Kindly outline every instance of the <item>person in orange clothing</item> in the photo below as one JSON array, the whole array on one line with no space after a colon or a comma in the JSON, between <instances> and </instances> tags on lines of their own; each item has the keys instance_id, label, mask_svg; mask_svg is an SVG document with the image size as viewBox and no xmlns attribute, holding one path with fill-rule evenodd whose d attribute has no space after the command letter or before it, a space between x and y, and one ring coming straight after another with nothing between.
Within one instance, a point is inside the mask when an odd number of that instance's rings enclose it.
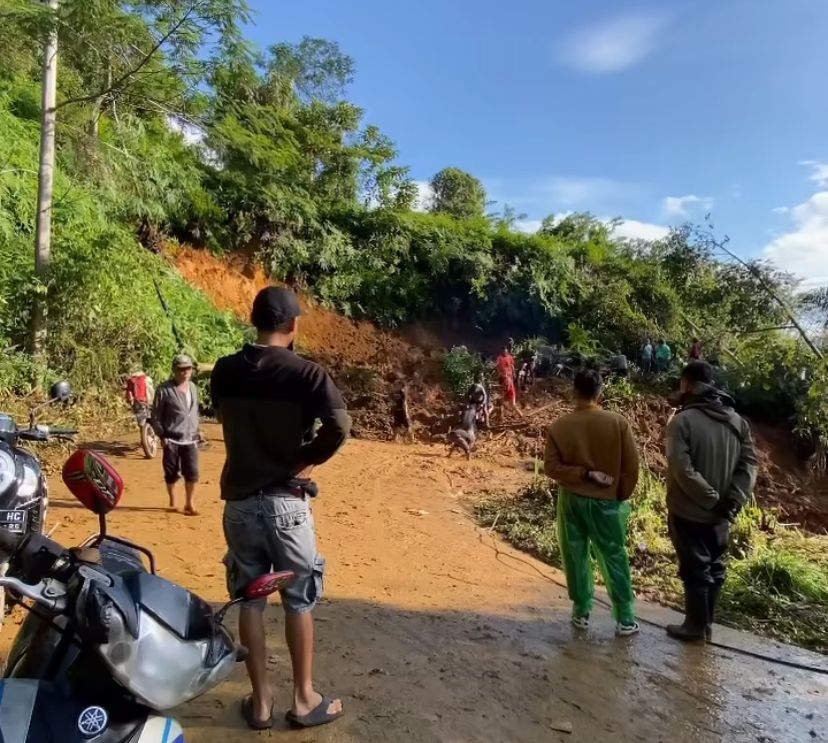
<instances>
[{"instance_id":1,"label":"person in orange clothing","mask_svg":"<svg viewBox=\"0 0 828 743\"><path fill-rule=\"evenodd\" d=\"M497 358L495 364L499 376L503 397L502 399L501 418L507 406L511 407L519 416L524 417L517 405L517 391L515 381L515 360L508 346L505 346L500 354Z\"/></svg>"}]
</instances>

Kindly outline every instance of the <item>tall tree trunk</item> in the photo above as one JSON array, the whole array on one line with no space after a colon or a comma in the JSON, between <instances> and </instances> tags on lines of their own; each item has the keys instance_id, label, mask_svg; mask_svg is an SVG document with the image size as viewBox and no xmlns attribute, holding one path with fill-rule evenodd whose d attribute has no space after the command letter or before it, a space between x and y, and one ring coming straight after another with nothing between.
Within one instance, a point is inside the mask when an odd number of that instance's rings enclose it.
<instances>
[{"instance_id":1,"label":"tall tree trunk","mask_svg":"<svg viewBox=\"0 0 828 743\"><path fill-rule=\"evenodd\" d=\"M51 225L55 155L57 58L58 36L55 18L60 0L46 0L53 17L50 31L44 48L43 63L41 129L40 157L38 176L38 203L36 219L35 256L35 272L38 279L44 279L49 269L51 246ZM47 298L43 292L35 295L31 331L32 353L36 360L44 361L47 326Z\"/></svg>"}]
</instances>

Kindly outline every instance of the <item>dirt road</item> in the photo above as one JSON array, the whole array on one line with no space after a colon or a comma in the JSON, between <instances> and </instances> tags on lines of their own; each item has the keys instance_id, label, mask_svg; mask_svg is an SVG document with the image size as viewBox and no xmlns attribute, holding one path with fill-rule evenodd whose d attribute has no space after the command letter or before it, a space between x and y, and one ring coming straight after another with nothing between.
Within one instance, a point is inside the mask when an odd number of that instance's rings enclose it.
<instances>
[{"instance_id":1,"label":"dirt road","mask_svg":"<svg viewBox=\"0 0 828 743\"><path fill-rule=\"evenodd\" d=\"M280 722L274 730L256 735L242 727L237 704L247 688L242 668L224 685L176 711L191 741L214 743L272 737L296 743L398 741L462 743L613 740L618 741L820 741L828 728L828 678L769 664L713 648L684 647L668 641L659 629L646 625L639 638L616 640L608 613L600 609L586 638L572 632L560 575L478 530L465 513L465 498L484 485L513 491L530 475L510 463L496 464L445 458L442 447L351 441L332 463L317 472L322 491L315 508L322 550L328 560L325 601L318 611L318 688L343 697L349 715L328 729L289 733ZM217 427L210 427L212 447L203 453L199 518L166 512L159 462L140 459L133 441L109 449L128 486L121 508L111 517L111 530L154 548L161 572L216 603L224 599L218 475L224 455ZM93 519L69 500L62 485L53 478L50 523L59 525L53 537L68 544L95 530ZM289 664L281 633L281 609L269 607L271 668L280 693L276 709L288 707ZM5 654L14 625L8 624L0 638L0 653ZM641 606L643 614L658 618L663 612ZM760 647L741 636L754 649Z\"/></svg>"}]
</instances>

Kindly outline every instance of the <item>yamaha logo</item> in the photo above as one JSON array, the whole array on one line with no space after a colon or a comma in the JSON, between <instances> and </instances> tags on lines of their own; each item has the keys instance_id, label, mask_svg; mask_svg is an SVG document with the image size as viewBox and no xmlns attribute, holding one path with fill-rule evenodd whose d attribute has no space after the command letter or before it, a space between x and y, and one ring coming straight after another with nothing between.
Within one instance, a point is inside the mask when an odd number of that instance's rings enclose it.
<instances>
[{"instance_id":1,"label":"yamaha logo","mask_svg":"<svg viewBox=\"0 0 828 743\"><path fill-rule=\"evenodd\" d=\"M91 738L99 735L106 729L108 722L108 714L102 707L96 706L91 706L84 709L79 716L77 724L80 733L85 737Z\"/></svg>"}]
</instances>

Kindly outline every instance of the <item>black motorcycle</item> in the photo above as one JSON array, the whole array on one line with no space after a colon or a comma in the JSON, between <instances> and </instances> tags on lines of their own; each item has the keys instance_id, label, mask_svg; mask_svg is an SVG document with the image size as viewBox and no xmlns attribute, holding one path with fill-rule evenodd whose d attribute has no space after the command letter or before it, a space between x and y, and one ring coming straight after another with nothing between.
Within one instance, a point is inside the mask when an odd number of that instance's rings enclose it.
<instances>
[{"instance_id":1,"label":"black motorcycle","mask_svg":"<svg viewBox=\"0 0 828 743\"><path fill-rule=\"evenodd\" d=\"M30 611L14 640L0 685L0 718L3 743L37 743L94 741L98 743L184 743L181 725L161 712L197 697L226 678L246 653L222 623L228 607L245 599L261 598L285 587L294 577L292 573L272 573L256 580L217 613L197 595L155 574L155 559L148 549L106 532L106 514L118 505L124 486L115 469L98 453L80 449L64 465L63 480L80 502L99 516L100 533L77 548L67 549L39 533L22 535L0 528L0 556L9 556L9 573L0 583Z\"/></svg>"},{"instance_id":2,"label":"black motorcycle","mask_svg":"<svg viewBox=\"0 0 828 743\"><path fill-rule=\"evenodd\" d=\"M0 529L17 534L43 533L48 506L48 485L36 455L20 446L20 442L44 442L54 440L72 440L77 430L48 426L35 423L38 413L47 407L59 403L68 403L71 397L71 389L66 381L55 384L52 388L49 401L30 409L28 428L19 428L14 418L8 414L0 413ZM2 625L5 612L4 592L0 587L0 625ZM0 561L0 576L5 575L6 565Z\"/></svg>"}]
</instances>

